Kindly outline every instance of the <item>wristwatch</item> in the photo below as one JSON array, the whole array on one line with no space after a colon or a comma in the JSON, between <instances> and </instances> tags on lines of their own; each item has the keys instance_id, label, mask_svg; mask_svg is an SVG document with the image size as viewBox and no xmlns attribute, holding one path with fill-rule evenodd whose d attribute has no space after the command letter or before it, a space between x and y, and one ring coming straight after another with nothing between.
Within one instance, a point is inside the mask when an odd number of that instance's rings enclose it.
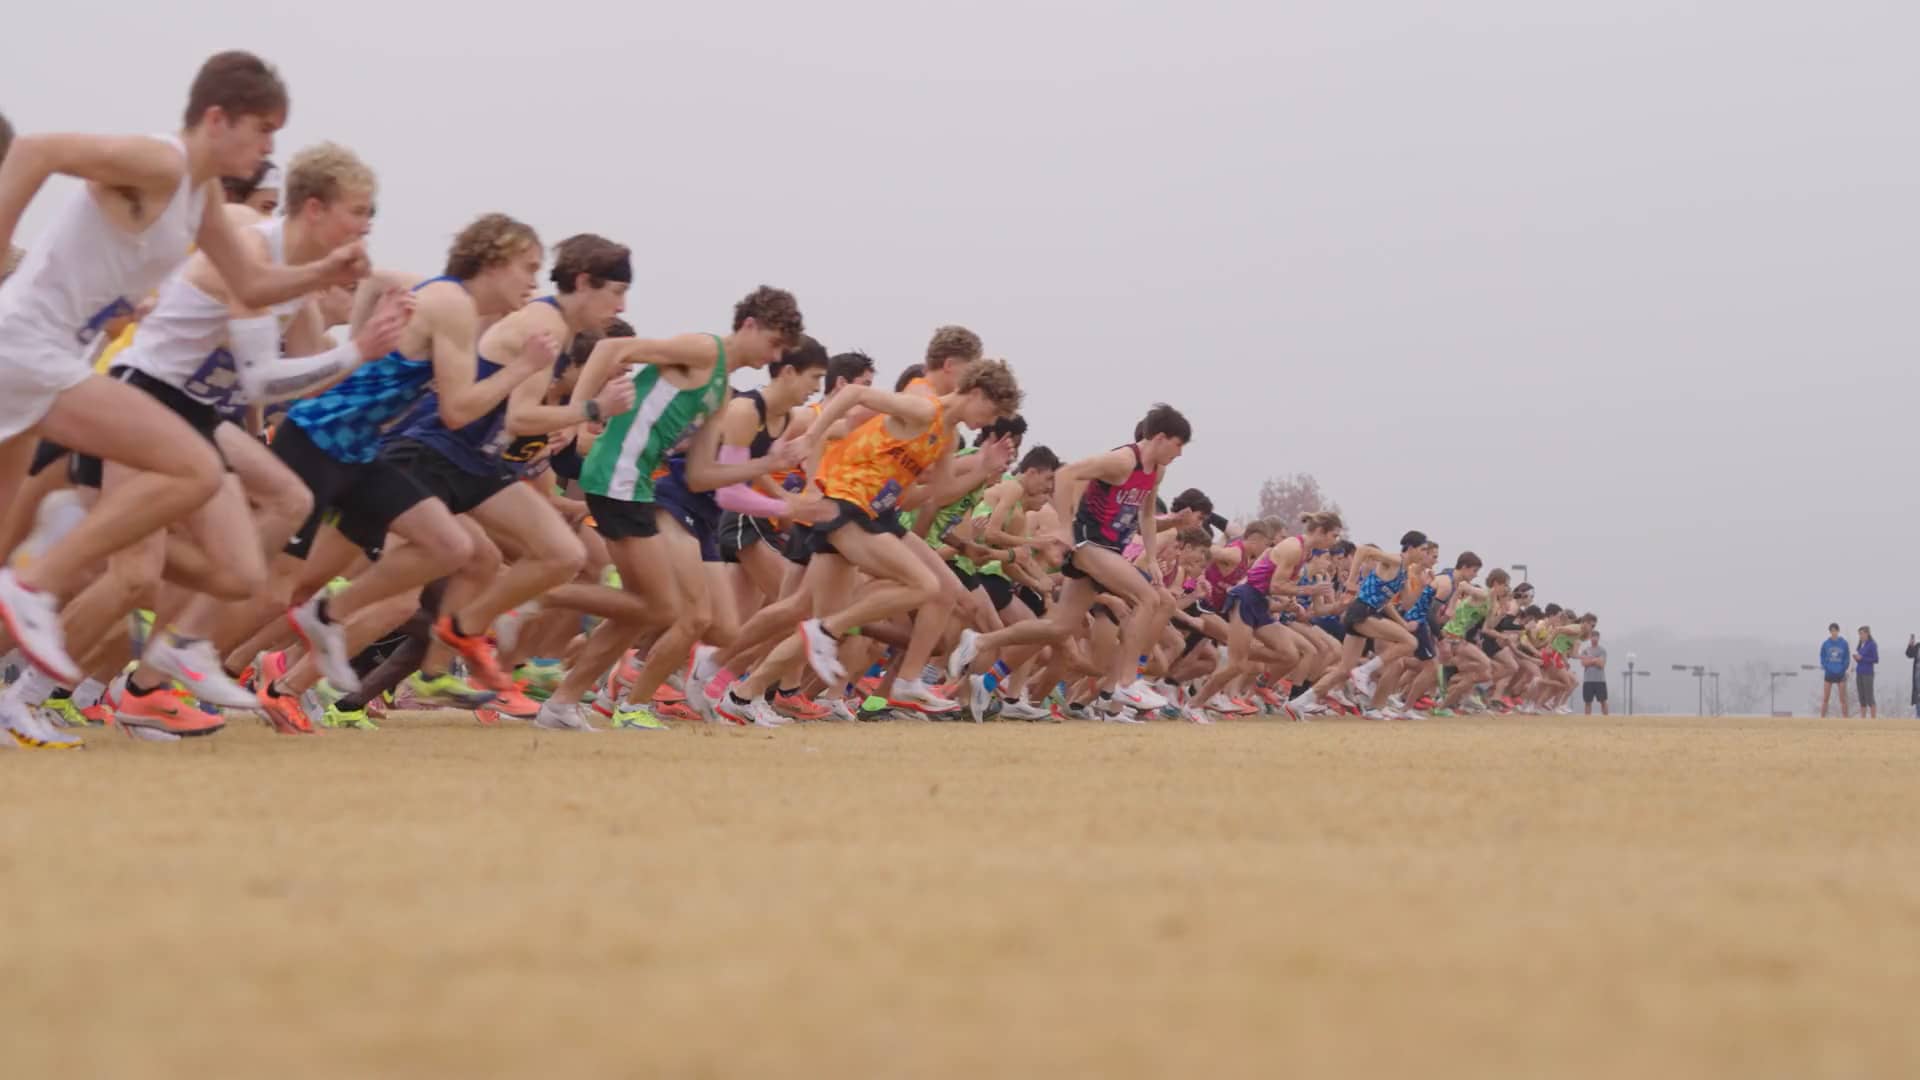
<instances>
[{"instance_id":1,"label":"wristwatch","mask_svg":"<svg viewBox=\"0 0 1920 1080\"><path fill-rule=\"evenodd\" d=\"M597 422L601 419L600 410L596 400L589 399L584 405L584 410L586 418L588 422Z\"/></svg>"}]
</instances>

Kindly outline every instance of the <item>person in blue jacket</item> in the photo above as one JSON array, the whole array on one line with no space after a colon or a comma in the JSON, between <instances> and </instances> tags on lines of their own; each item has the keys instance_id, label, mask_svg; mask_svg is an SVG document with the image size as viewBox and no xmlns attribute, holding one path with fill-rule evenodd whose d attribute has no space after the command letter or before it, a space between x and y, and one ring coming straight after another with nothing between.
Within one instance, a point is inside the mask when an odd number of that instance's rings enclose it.
<instances>
[{"instance_id":1,"label":"person in blue jacket","mask_svg":"<svg viewBox=\"0 0 1920 1080\"><path fill-rule=\"evenodd\" d=\"M1843 718L1849 715L1847 696L1846 677L1851 660L1850 651L1838 624L1829 625L1829 637L1822 642L1820 649L1820 662L1825 678L1823 689L1820 714L1824 719L1828 714L1828 702L1835 688L1839 690L1841 714Z\"/></svg>"},{"instance_id":2,"label":"person in blue jacket","mask_svg":"<svg viewBox=\"0 0 1920 1080\"><path fill-rule=\"evenodd\" d=\"M1859 635L1853 658L1856 672L1857 702L1863 717L1878 717L1874 690L1874 674L1879 658L1877 644L1872 637L1869 626L1860 626Z\"/></svg>"}]
</instances>

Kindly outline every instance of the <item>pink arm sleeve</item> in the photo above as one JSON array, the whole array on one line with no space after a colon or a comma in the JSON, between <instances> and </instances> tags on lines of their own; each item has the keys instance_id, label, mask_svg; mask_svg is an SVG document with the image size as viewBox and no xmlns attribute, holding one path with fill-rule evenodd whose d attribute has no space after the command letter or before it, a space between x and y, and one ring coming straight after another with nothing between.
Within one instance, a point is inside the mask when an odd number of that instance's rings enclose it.
<instances>
[{"instance_id":1,"label":"pink arm sleeve","mask_svg":"<svg viewBox=\"0 0 1920 1080\"><path fill-rule=\"evenodd\" d=\"M786 513L788 507L784 501L760 493L745 483L737 483L719 488L714 493L717 504L724 510L760 517L777 517ZM739 464L751 460L748 448L737 446L723 446L718 449L717 458L720 464Z\"/></svg>"}]
</instances>

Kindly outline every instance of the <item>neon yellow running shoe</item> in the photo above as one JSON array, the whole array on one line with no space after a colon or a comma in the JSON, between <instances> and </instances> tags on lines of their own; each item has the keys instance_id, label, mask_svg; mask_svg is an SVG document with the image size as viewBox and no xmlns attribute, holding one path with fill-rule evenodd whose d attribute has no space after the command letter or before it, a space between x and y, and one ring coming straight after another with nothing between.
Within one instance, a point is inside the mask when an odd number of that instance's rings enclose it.
<instances>
[{"instance_id":1,"label":"neon yellow running shoe","mask_svg":"<svg viewBox=\"0 0 1920 1080\"><path fill-rule=\"evenodd\" d=\"M378 726L367 714L364 709L358 710L344 710L335 705L330 704L326 708L321 720L322 726L335 729L378 730Z\"/></svg>"},{"instance_id":2,"label":"neon yellow running shoe","mask_svg":"<svg viewBox=\"0 0 1920 1080\"><path fill-rule=\"evenodd\" d=\"M668 725L658 717L647 707L627 705L623 703L615 711L612 722L616 729L637 729L657 731L668 730Z\"/></svg>"},{"instance_id":3,"label":"neon yellow running shoe","mask_svg":"<svg viewBox=\"0 0 1920 1080\"><path fill-rule=\"evenodd\" d=\"M92 723L68 697L50 697L40 705L58 725L68 728L92 727Z\"/></svg>"},{"instance_id":4,"label":"neon yellow running shoe","mask_svg":"<svg viewBox=\"0 0 1920 1080\"><path fill-rule=\"evenodd\" d=\"M475 688L459 677L446 673L430 678L417 672L407 680L406 687L410 692L413 707L433 708L478 709L491 704L498 695L491 691Z\"/></svg>"}]
</instances>

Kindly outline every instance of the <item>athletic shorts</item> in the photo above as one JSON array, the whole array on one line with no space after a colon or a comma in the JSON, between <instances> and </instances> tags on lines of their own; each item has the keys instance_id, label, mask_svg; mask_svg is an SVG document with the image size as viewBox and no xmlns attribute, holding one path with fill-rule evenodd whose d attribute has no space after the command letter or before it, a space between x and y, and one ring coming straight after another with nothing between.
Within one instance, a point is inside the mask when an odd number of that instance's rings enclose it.
<instances>
[{"instance_id":1,"label":"athletic shorts","mask_svg":"<svg viewBox=\"0 0 1920 1080\"><path fill-rule=\"evenodd\" d=\"M1022 584L1016 584L1014 591L1014 596L1026 604L1030 611L1037 615L1044 615L1048 608L1048 603L1045 597L1030 587Z\"/></svg>"},{"instance_id":2,"label":"athletic shorts","mask_svg":"<svg viewBox=\"0 0 1920 1080\"><path fill-rule=\"evenodd\" d=\"M1372 606L1356 599L1349 606L1341 618L1341 624L1346 631L1354 631L1359 624L1369 619L1383 616L1383 610Z\"/></svg>"},{"instance_id":3,"label":"athletic shorts","mask_svg":"<svg viewBox=\"0 0 1920 1080\"><path fill-rule=\"evenodd\" d=\"M1003 610L1011 604L1016 595L1014 583L1006 576L990 574L960 574L956 568L964 586L970 591L977 587L985 590L990 602L996 611Z\"/></svg>"},{"instance_id":4,"label":"athletic shorts","mask_svg":"<svg viewBox=\"0 0 1920 1080\"><path fill-rule=\"evenodd\" d=\"M1608 699L1608 685L1604 682L1583 682L1582 687L1583 701L1588 704L1597 703L1605 703Z\"/></svg>"},{"instance_id":5,"label":"athletic shorts","mask_svg":"<svg viewBox=\"0 0 1920 1080\"><path fill-rule=\"evenodd\" d=\"M683 466L677 458L669 462L669 473L655 478L654 499L658 506L698 541L703 563L718 563L722 561L719 540L720 510L711 493L696 493L687 486Z\"/></svg>"},{"instance_id":6,"label":"athletic shorts","mask_svg":"<svg viewBox=\"0 0 1920 1080\"><path fill-rule=\"evenodd\" d=\"M1846 680L1846 672L1839 673L1825 673L1825 681L1830 684L1844 684Z\"/></svg>"},{"instance_id":7,"label":"athletic shorts","mask_svg":"<svg viewBox=\"0 0 1920 1080\"><path fill-rule=\"evenodd\" d=\"M1233 615L1237 613L1242 623L1257 630L1273 623L1274 619L1269 596L1261 590L1245 584L1240 584L1229 590L1225 604L1226 617L1231 621Z\"/></svg>"},{"instance_id":8,"label":"athletic shorts","mask_svg":"<svg viewBox=\"0 0 1920 1080\"><path fill-rule=\"evenodd\" d=\"M1348 632L1341 616L1331 615L1325 615L1314 619L1313 624L1331 636L1336 640L1343 641Z\"/></svg>"},{"instance_id":9,"label":"athletic shorts","mask_svg":"<svg viewBox=\"0 0 1920 1080\"><path fill-rule=\"evenodd\" d=\"M839 510L835 517L811 528L811 549L813 553L839 555L830 540L831 535L843 527L854 527L870 534L878 535L885 534L904 537L908 531L900 519L897 511L890 511L875 517L857 504L837 499L828 499Z\"/></svg>"},{"instance_id":10,"label":"athletic shorts","mask_svg":"<svg viewBox=\"0 0 1920 1080\"><path fill-rule=\"evenodd\" d=\"M1435 640L1429 621L1422 619L1413 628L1416 641L1415 659L1423 662L1435 659L1437 653L1435 645Z\"/></svg>"},{"instance_id":11,"label":"athletic shorts","mask_svg":"<svg viewBox=\"0 0 1920 1080\"><path fill-rule=\"evenodd\" d=\"M1565 656L1552 648L1542 651L1542 667L1549 670L1567 670L1568 666Z\"/></svg>"},{"instance_id":12,"label":"athletic shorts","mask_svg":"<svg viewBox=\"0 0 1920 1080\"><path fill-rule=\"evenodd\" d=\"M319 448L296 422L282 422L270 447L276 456L296 474L312 493L314 510L286 546L286 553L305 560L323 520L330 522L372 558L378 558L391 523L417 505L433 497L420 484L391 464L378 460L365 463L340 462Z\"/></svg>"},{"instance_id":13,"label":"athletic shorts","mask_svg":"<svg viewBox=\"0 0 1920 1080\"><path fill-rule=\"evenodd\" d=\"M215 407L193 398L178 388L136 369L116 366L108 373L110 377L139 389L181 418L219 452L214 432L226 421ZM75 453L69 458L69 479L77 486L99 489L102 485L103 465L99 458ZM44 468L40 454L48 448L64 450L56 444L44 443L36 452L35 465Z\"/></svg>"},{"instance_id":14,"label":"athletic shorts","mask_svg":"<svg viewBox=\"0 0 1920 1080\"><path fill-rule=\"evenodd\" d=\"M588 492L584 497L596 530L605 539L615 541L633 538L648 538L658 535L659 529L656 504L649 502L637 502L615 499Z\"/></svg>"},{"instance_id":15,"label":"athletic shorts","mask_svg":"<svg viewBox=\"0 0 1920 1080\"><path fill-rule=\"evenodd\" d=\"M1131 537L1124 537L1117 541L1111 541L1095 532L1085 523L1076 518L1072 527L1073 550L1068 551L1062 569L1063 575L1069 579L1090 577L1084 572L1077 568L1075 556L1079 549L1090 546L1108 550L1124 558L1125 549Z\"/></svg>"},{"instance_id":16,"label":"athletic shorts","mask_svg":"<svg viewBox=\"0 0 1920 1080\"><path fill-rule=\"evenodd\" d=\"M738 563L742 552L758 543L765 542L771 549L784 555L786 550L786 534L769 519L751 516L734 511L723 511L718 522L718 543L721 561L728 563Z\"/></svg>"},{"instance_id":17,"label":"athletic shorts","mask_svg":"<svg viewBox=\"0 0 1920 1080\"><path fill-rule=\"evenodd\" d=\"M411 439L394 439L383 448L380 458L406 474L425 491L441 500L456 515L467 514L516 482L506 474L480 475L462 468L435 448Z\"/></svg>"}]
</instances>

